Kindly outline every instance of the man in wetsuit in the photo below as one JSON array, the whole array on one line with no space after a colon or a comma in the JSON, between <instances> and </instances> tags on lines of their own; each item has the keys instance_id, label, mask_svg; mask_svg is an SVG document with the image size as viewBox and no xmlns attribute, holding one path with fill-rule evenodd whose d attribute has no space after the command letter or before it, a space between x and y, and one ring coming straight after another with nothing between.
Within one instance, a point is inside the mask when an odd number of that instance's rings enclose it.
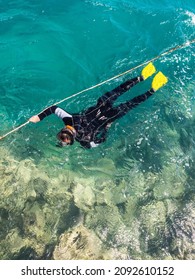
<instances>
[{"instance_id":1,"label":"man in wetsuit","mask_svg":"<svg viewBox=\"0 0 195 280\"><path fill-rule=\"evenodd\" d=\"M105 141L107 132L112 123L123 116L129 111L134 108L139 104L146 100L157 90L161 87L167 82L167 78L160 71L154 78L152 84L152 88L145 93L117 106L113 107L113 104L116 99L135 85L151 76L156 70L153 64L149 63L142 71L141 76L128 80L117 87L113 90L106 93L97 100L97 104L89 108L82 113L75 114L71 114L60 108L56 106L52 106L48 108L39 114L30 118L29 121L34 123L38 122L42 120L46 117L54 113L64 122L65 126L57 135L59 142L60 146L72 145L75 139L77 141L85 148L89 148L96 147L101 143Z\"/></svg>"}]
</instances>

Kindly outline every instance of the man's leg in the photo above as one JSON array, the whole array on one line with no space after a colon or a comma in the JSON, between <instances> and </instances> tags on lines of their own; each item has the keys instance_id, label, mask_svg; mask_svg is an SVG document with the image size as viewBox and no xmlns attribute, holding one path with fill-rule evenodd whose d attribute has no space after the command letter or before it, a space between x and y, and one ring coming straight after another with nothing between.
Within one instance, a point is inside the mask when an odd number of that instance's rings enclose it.
<instances>
[{"instance_id":1,"label":"man's leg","mask_svg":"<svg viewBox=\"0 0 195 280\"><path fill-rule=\"evenodd\" d=\"M129 111L137 106L141 103L148 99L149 97L153 95L153 93L159 89L166 84L168 80L167 78L162 72L157 72L159 73L153 78L152 85L151 89L147 91L147 92L136 97L111 109L108 114L109 114L109 118L112 122L113 121L123 116L129 112L127 111Z\"/></svg>"},{"instance_id":2,"label":"man's leg","mask_svg":"<svg viewBox=\"0 0 195 280\"><path fill-rule=\"evenodd\" d=\"M92 113L95 114L96 111L101 110L106 111L111 108L112 108L113 102L121 95L135 85L140 82L144 80L143 79L140 75L140 77L138 77L128 80L117 87L113 90L109 92L106 93L97 100L97 104L96 105L89 108L85 111L85 114L88 115Z\"/></svg>"},{"instance_id":3,"label":"man's leg","mask_svg":"<svg viewBox=\"0 0 195 280\"><path fill-rule=\"evenodd\" d=\"M112 122L119 118L123 117L125 115L132 109L136 107L141 103L145 101L151 96L153 95L154 91L155 90L151 89L147 91L147 92L132 99L113 108L112 109L109 113L109 121Z\"/></svg>"},{"instance_id":4,"label":"man's leg","mask_svg":"<svg viewBox=\"0 0 195 280\"><path fill-rule=\"evenodd\" d=\"M120 106L124 105L122 104L117 107L113 108L112 106L114 101L123 93L127 91L132 87L139 82L143 80L142 77L137 77L127 81L119 86L113 90L109 92L108 92L98 99L97 103L96 105L89 108L84 111L84 115L88 118L88 122L89 121L98 117L98 114L104 112L105 115L108 115L109 120L110 118L114 118L115 120L115 115L117 116L120 110Z\"/></svg>"},{"instance_id":5,"label":"man's leg","mask_svg":"<svg viewBox=\"0 0 195 280\"><path fill-rule=\"evenodd\" d=\"M102 105L108 103L111 105L112 105L115 100L121 95L127 91L138 83L146 79L156 72L156 70L153 64L151 63L148 64L148 65L144 67L141 73L141 75L132 79L130 79L120 85L111 91L108 92L98 99L97 104L98 105Z\"/></svg>"},{"instance_id":6,"label":"man's leg","mask_svg":"<svg viewBox=\"0 0 195 280\"><path fill-rule=\"evenodd\" d=\"M108 103L111 105L118 97L127 91L138 83L144 80L143 79L140 75L140 77L136 77L132 79L128 80L120 85L114 89L106 93L99 98L97 102L97 105L102 105Z\"/></svg>"}]
</instances>

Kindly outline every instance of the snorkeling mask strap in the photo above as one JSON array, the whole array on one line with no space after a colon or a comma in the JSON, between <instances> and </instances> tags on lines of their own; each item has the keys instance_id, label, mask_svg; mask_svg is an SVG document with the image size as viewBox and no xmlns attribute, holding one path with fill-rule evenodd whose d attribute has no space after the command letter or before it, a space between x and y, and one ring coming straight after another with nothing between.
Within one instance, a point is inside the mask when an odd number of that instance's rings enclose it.
<instances>
[{"instance_id":1,"label":"snorkeling mask strap","mask_svg":"<svg viewBox=\"0 0 195 280\"><path fill-rule=\"evenodd\" d=\"M76 134L76 130L74 129L75 128L69 125L66 125L65 129L70 131L71 133L72 131L72 135L75 140Z\"/></svg>"}]
</instances>

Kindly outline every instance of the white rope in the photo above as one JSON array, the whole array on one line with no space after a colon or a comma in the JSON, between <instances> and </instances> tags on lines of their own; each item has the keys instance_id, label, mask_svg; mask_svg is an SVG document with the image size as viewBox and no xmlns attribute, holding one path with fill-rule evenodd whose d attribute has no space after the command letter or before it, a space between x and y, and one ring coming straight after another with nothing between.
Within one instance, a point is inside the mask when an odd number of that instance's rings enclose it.
<instances>
[{"instance_id":1,"label":"white rope","mask_svg":"<svg viewBox=\"0 0 195 280\"><path fill-rule=\"evenodd\" d=\"M85 92L89 91L93 89L101 86L111 81L127 74L151 62L155 61L161 57L180 49L187 47L194 43L195 43L195 39L192 40L187 42L181 45L175 46L177 47L172 48L165 52L157 56L152 59L145 62L126 71L113 77L106 80L88 88L74 94L61 100L50 106L46 108L38 114L42 113L43 111L52 106L57 105L67 100L77 96ZM12 133L29 124L29 121L28 121L23 124L15 128L4 135L2 136L0 136L0 140L4 139L6 137Z\"/></svg>"}]
</instances>

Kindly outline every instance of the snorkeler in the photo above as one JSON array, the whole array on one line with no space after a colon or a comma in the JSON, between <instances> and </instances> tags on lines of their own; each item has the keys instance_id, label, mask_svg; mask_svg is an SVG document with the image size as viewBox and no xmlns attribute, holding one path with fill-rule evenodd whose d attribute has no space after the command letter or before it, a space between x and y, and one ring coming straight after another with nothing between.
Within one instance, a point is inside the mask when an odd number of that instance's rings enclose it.
<instances>
[{"instance_id":1,"label":"snorkeler","mask_svg":"<svg viewBox=\"0 0 195 280\"><path fill-rule=\"evenodd\" d=\"M125 92L137 84L154 74L156 70L153 64L149 63L146 67L143 68L141 75L132 79L128 80L117 87L113 90L106 93L97 100L97 104L89 108L81 113L75 114L71 114L60 108L56 106L52 106L46 109L41 113L30 118L29 121L35 123L41 121L46 117L54 113L64 122L65 126L57 135L59 142L58 146L62 147L68 145L72 145L75 139L77 141L85 148L89 148L96 147L101 143L105 141L107 132L112 123L116 120L127 114L127 112L134 108L141 103L148 99L156 91L166 84L168 80L163 74L162 72L158 72L155 76L152 82L152 88L145 93L117 106L113 107L114 101Z\"/></svg>"}]
</instances>

